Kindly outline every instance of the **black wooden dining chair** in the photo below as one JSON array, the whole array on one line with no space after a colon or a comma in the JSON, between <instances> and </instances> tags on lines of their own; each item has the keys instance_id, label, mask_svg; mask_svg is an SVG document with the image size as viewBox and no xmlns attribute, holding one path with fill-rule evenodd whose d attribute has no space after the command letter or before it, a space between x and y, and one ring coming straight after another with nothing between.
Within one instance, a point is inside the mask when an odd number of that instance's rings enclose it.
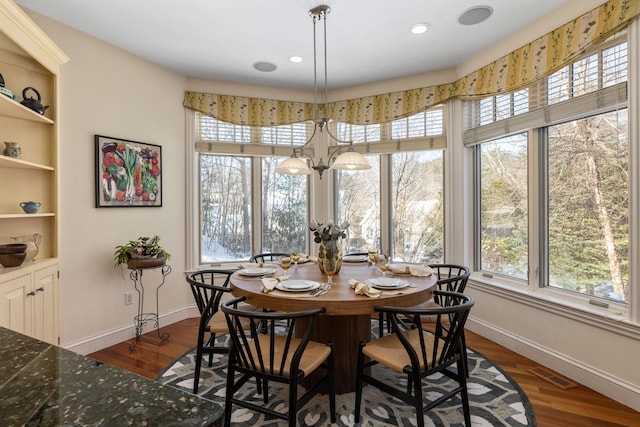
<instances>
[{"instance_id":1,"label":"black wooden dining chair","mask_svg":"<svg viewBox=\"0 0 640 427\"><path fill-rule=\"evenodd\" d=\"M229 284L230 278L235 270L217 269L209 269L188 273L186 279L190 286L197 306L200 313L200 320L198 330L198 338L196 350L196 359L194 377L193 394L197 393L199 384L201 365L203 355L209 354L208 365L211 368L214 354L227 354L229 350L228 345L216 345L216 336L229 332L224 315L219 309L221 300L227 292L231 298Z\"/></svg>"},{"instance_id":2,"label":"black wooden dining chair","mask_svg":"<svg viewBox=\"0 0 640 427\"><path fill-rule=\"evenodd\" d=\"M288 421L289 426L296 426L296 414L315 395L328 385L331 423L335 423L335 398L333 345L320 343L310 340L316 316L324 312L324 308L295 312L275 312L245 311L233 306L243 302L246 297L242 297L225 301L222 305L231 338L231 345L228 363L225 403L225 427L230 425L233 404ZM288 391L288 408L281 412L266 406L268 400L269 382L286 383ZM256 377L262 384L262 389L264 405L260 405L235 397L236 392L252 377ZM301 380L318 369L324 370L325 374L320 376L316 383L309 386L302 396L298 397L298 386ZM291 326L282 332L280 325L285 321L289 321ZM303 331L297 331L298 338L293 335L295 329L301 327L306 324Z\"/></svg>"},{"instance_id":3,"label":"black wooden dining chair","mask_svg":"<svg viewBox=\"0 0 640 427\"><path fill-rule=\"evenodd\" d=\"M459 293L464 293L470 274L470 269L466 266L451 264L431 264L428 266L435 271L438 279L436 285L438 290ZM462 344L463 356L467 374L467 377L469 374L468 357L467 353L466 338L463 330L460 338ZM428 304L445 305L449 305L450 302L445 298L440 301L434 297L434 300L426 303Z\"/></svg>"},{"instance_id":4,"label":"black wooden dining chair","mask_svg":"<svg viewBox=\"0 0 640 427\"><path fill-rule=\"evenodd\" d=\"M449 305L429 308L375 307L376 312L384 313L391 325L393 333L367 343L361 341L359 349L355 404L355 422L358 423L360 419L363 383L367 383L415 407L418 427L424 427L424 413L458 394L462 402L463 414L466 426L471 426L468 395L466 379L467 375L462 352L461 336L470 310L474 303L470 296L464 294L437 290L433 293L440 302L447 301ZM447 376L457 382L457 386L425 405L424 399L423 380L437 373ZM375 365L381 365L409 377L406 389L396 387L375 377L376 370L366 371ZM429 324L430 328L423 328L422 316L435 316L435 322ZM410 324L404 323L405 316L410 316ZM365 356L370 360L365 362Z\"/></svg>"},{"instance_id":5,"label":"black wooden dining chair","mask_svg":"<svg viewBox=\"0 0 640 427\"><path fill-rule=\"evenodd\" d=\"M436 286L438 290L460 293L464 293L470 274L470 269L465 266L453 264L429 264L429 267L435 272L437 279ZM437 301L433 299L413 307L416 308L423 308L436 307L442 304ZM469 373L468 362L468 358L466 350L466 340L464 332L461 337L463 349L464 361L467 368L467 374ZM384 314L380 313L378 318L379 322L379 336L383 336L385 323L383 321ZM433 317L422 317L422 320L428 322L433 320ZM390 325L387 320L387 330L390 330ZM444 301L445 305L448 302Z\"/></svg>"},{"instance_id":6,"label":"black wooden dining chair","mask_svg":"<svg viewBox=\"0 0 640 427\"><path fill-rule=\"evenodd\" d=\"M262 253L253 255L250 259L250 262L268 262L275 261L279 260L280 257L288 257L291 255L288 253L277 253L273 252L275 253Z\"/></svg>"}]
</instances>

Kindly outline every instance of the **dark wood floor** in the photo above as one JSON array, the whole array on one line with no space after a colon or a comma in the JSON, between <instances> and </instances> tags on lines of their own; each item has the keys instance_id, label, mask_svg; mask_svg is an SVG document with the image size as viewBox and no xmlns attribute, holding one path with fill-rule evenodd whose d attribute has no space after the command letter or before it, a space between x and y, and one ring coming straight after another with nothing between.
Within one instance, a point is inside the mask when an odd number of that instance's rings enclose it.
<instances>
[{"instance_id":1,"label":"dark wood floor","mask_svg":"<svg viewBox=\"0 0 640 427\"><path fill-rule=\"evenodd\" d=\"M620 426L631 427L640 426L640 412L635 411L592 390L580 385L572 389L564 390L548 382L529 372L530 368L539 367L536 363L515 353L476 334L469 332L467 336L467 346L478 351L496 363L512 377L522 388L532 403L539 427L609 427ZM169 342L161 343L155 332L146 333L134 353L129 351L129 342L121 343L89 355L96 359L122 368L146 377L153 378L164 368L195 345L198 319L188 319L163 327L161 331L170 333Z\"/></svg>"}]
</instances>

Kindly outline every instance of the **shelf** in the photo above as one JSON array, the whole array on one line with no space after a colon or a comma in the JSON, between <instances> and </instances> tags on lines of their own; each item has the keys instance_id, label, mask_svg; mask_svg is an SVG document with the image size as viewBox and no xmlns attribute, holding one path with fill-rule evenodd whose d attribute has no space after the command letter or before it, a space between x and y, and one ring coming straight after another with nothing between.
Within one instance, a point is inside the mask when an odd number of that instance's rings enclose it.
<instances>
[{"instance_id":1,"label":"shelf","mask_svg":"<svg viewBox=\"0 0 640 427\"><path fill-rule=\"evenodd\" d=\"M54 168L49 166L43 165L22 160L7 156L0 155L0 167L9 168L28 169L33 170L37 170L54 171Z\"/></svg>"},{"instance_id":2,"label":"shelf","mask_svg":"<svg viewBox=\"0 0 640 427\"><path fill-rule=\"evenodd\" d=\"M3 214L0 214L0 219L8 219L25 218L29 218L40 217L38 218L47 217L54 217L56 213L35 213L35 214L17 213L13 214L7 213Z\"/></svg>"},{"instance_id":3,"label":"shelf","mask_svg":"<svg viewBox=\"0 0 640 427\"><path fill-rule=\"evenodd\" d=\"M4 95L0 95L0 116L10 117L45 124L54 124L53 120L39 114Z\"/></svg>"},{"instance_id":4,"label":"shelf","mask_svg":"<svg viewBox=\"0 0 640 427\"><path fill-rule=\"evenodd\" d=\"M35 260L29 261L25 261L21 266L13 267L4 267L0 264L0 280L4 281L12 279L12 278L28 274L33 271L52 265L58 262L57 258L41 258L37 256Z\"/></svg>"}]
</instances>

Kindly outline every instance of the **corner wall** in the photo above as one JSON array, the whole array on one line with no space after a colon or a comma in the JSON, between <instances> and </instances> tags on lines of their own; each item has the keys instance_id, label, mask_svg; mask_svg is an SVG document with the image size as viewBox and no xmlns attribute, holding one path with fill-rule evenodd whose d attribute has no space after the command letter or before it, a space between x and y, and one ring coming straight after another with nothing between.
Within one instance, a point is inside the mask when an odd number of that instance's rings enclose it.
<instances>
[{"instance_id":1,"label":"corner wall","mask_svg":"<svg viewBox=\"0 0 640 427\"><path fill-rule=\"evenodd\" d=\"M137 312L137 297L132 305L125 305L124 292L134 290L128 270L113 267L113 248L141 236L160 235L162 246L172 254L170 261L173 270L160 292L161 325L174 322L188 316L193 299L183 279L185 244L185 158L184 141L185 129L183 101L186 78L33 12L26 12L72 60L62 67L59 94L61 113L59 150L61 221L60 284L61 345L82 353L90 352L134 336L133 318ZM95 208L94 134L118 137L162 146L162 168L163 206L158 208ZM154 284L160 279L157 271L148 271L142 276L147 287L145 312L155 312Z\"/></svg>"}]
</instances>

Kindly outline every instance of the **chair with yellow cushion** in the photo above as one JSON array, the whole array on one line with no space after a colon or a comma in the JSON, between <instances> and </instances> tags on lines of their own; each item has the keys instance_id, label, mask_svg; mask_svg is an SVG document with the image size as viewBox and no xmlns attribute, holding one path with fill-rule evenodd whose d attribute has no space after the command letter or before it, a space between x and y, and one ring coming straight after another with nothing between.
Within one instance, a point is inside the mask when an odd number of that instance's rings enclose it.
<instances>
[{"instance_id":1,"label":"chair with yellow cushion","mask_svg":"<svg viewBox=\"0 0 640 427\"><path fill-rule=\"evenodd\" d=\"M288 421L288 426L296 426L296 414L318 392L328 386L331 423L336 423L335 412L334 361L332 343L325 344L310 340L316 316L324 312L324 308L295 312L273 312L245 311L233 306L244 301L245 297L225 301L222 305L231 337L231 346L228 360L227 381L225 400L225 427L230 425L233 404ZM288 385L288 410L280 412L267 407L268 399L269 382L276 382ZM233 396L251 377L256 377L262 384L264 405L259 405ZM324 371L314 384L305 384L308 389L298 398L298 386L305 377L319 369ZM291 324L289 328L282 328L282 324L287 321ZM294 337L294 331L299 328L298 333Z\"/></svg>"},{"instance_id":2,"label":"chair with yellow cushion","mask_svg":"<svg viewBox=\"0 0 640 427\"><path fill-rule=\"evenodd\" d=\"M229 284L230 278L235 270L221 269L208 269L189 273L186 278L192 291L197 306L200 313L200 318L196 351L196 359L193 392L197 394L203 354L209 354L208 367L212 367L213 354L227 354L230 348L225 345L216 345L216 336L229 332L224 314L219 309L221 301L227 292L231 298Z\"/></svg>"},{"instance_id":3,"label":"chair with yellow cushion","mask_svg":"<svg viewBox=\"0 0 640 427\"><path fill-rule=\"evenodd\" d=\"M361 341L359 350L355 408L355 422L359 423L363 383L367 383L415 407L419 427L424 426L424 417L420 415L458 394L462 402L465 425L471 426L468 396L466 379L467 375L464 361L461 336L470 310L474 303L470 296L460 293L435 290L433 295L442 306L425 308L387 307L375 307L376 311L385 315L392 327L392 333L367 343ZM425 405L422 381L437 373L447 376L457 382L457 386L443 395ZM382 365L408 377L407 389L399 389L374 377L375 370L368 371L373 365ZM434 322L428 324L421 319L425 316L435 316ZM410 322L405 322L408 315Z\"/></svg>"}]
</instances>

